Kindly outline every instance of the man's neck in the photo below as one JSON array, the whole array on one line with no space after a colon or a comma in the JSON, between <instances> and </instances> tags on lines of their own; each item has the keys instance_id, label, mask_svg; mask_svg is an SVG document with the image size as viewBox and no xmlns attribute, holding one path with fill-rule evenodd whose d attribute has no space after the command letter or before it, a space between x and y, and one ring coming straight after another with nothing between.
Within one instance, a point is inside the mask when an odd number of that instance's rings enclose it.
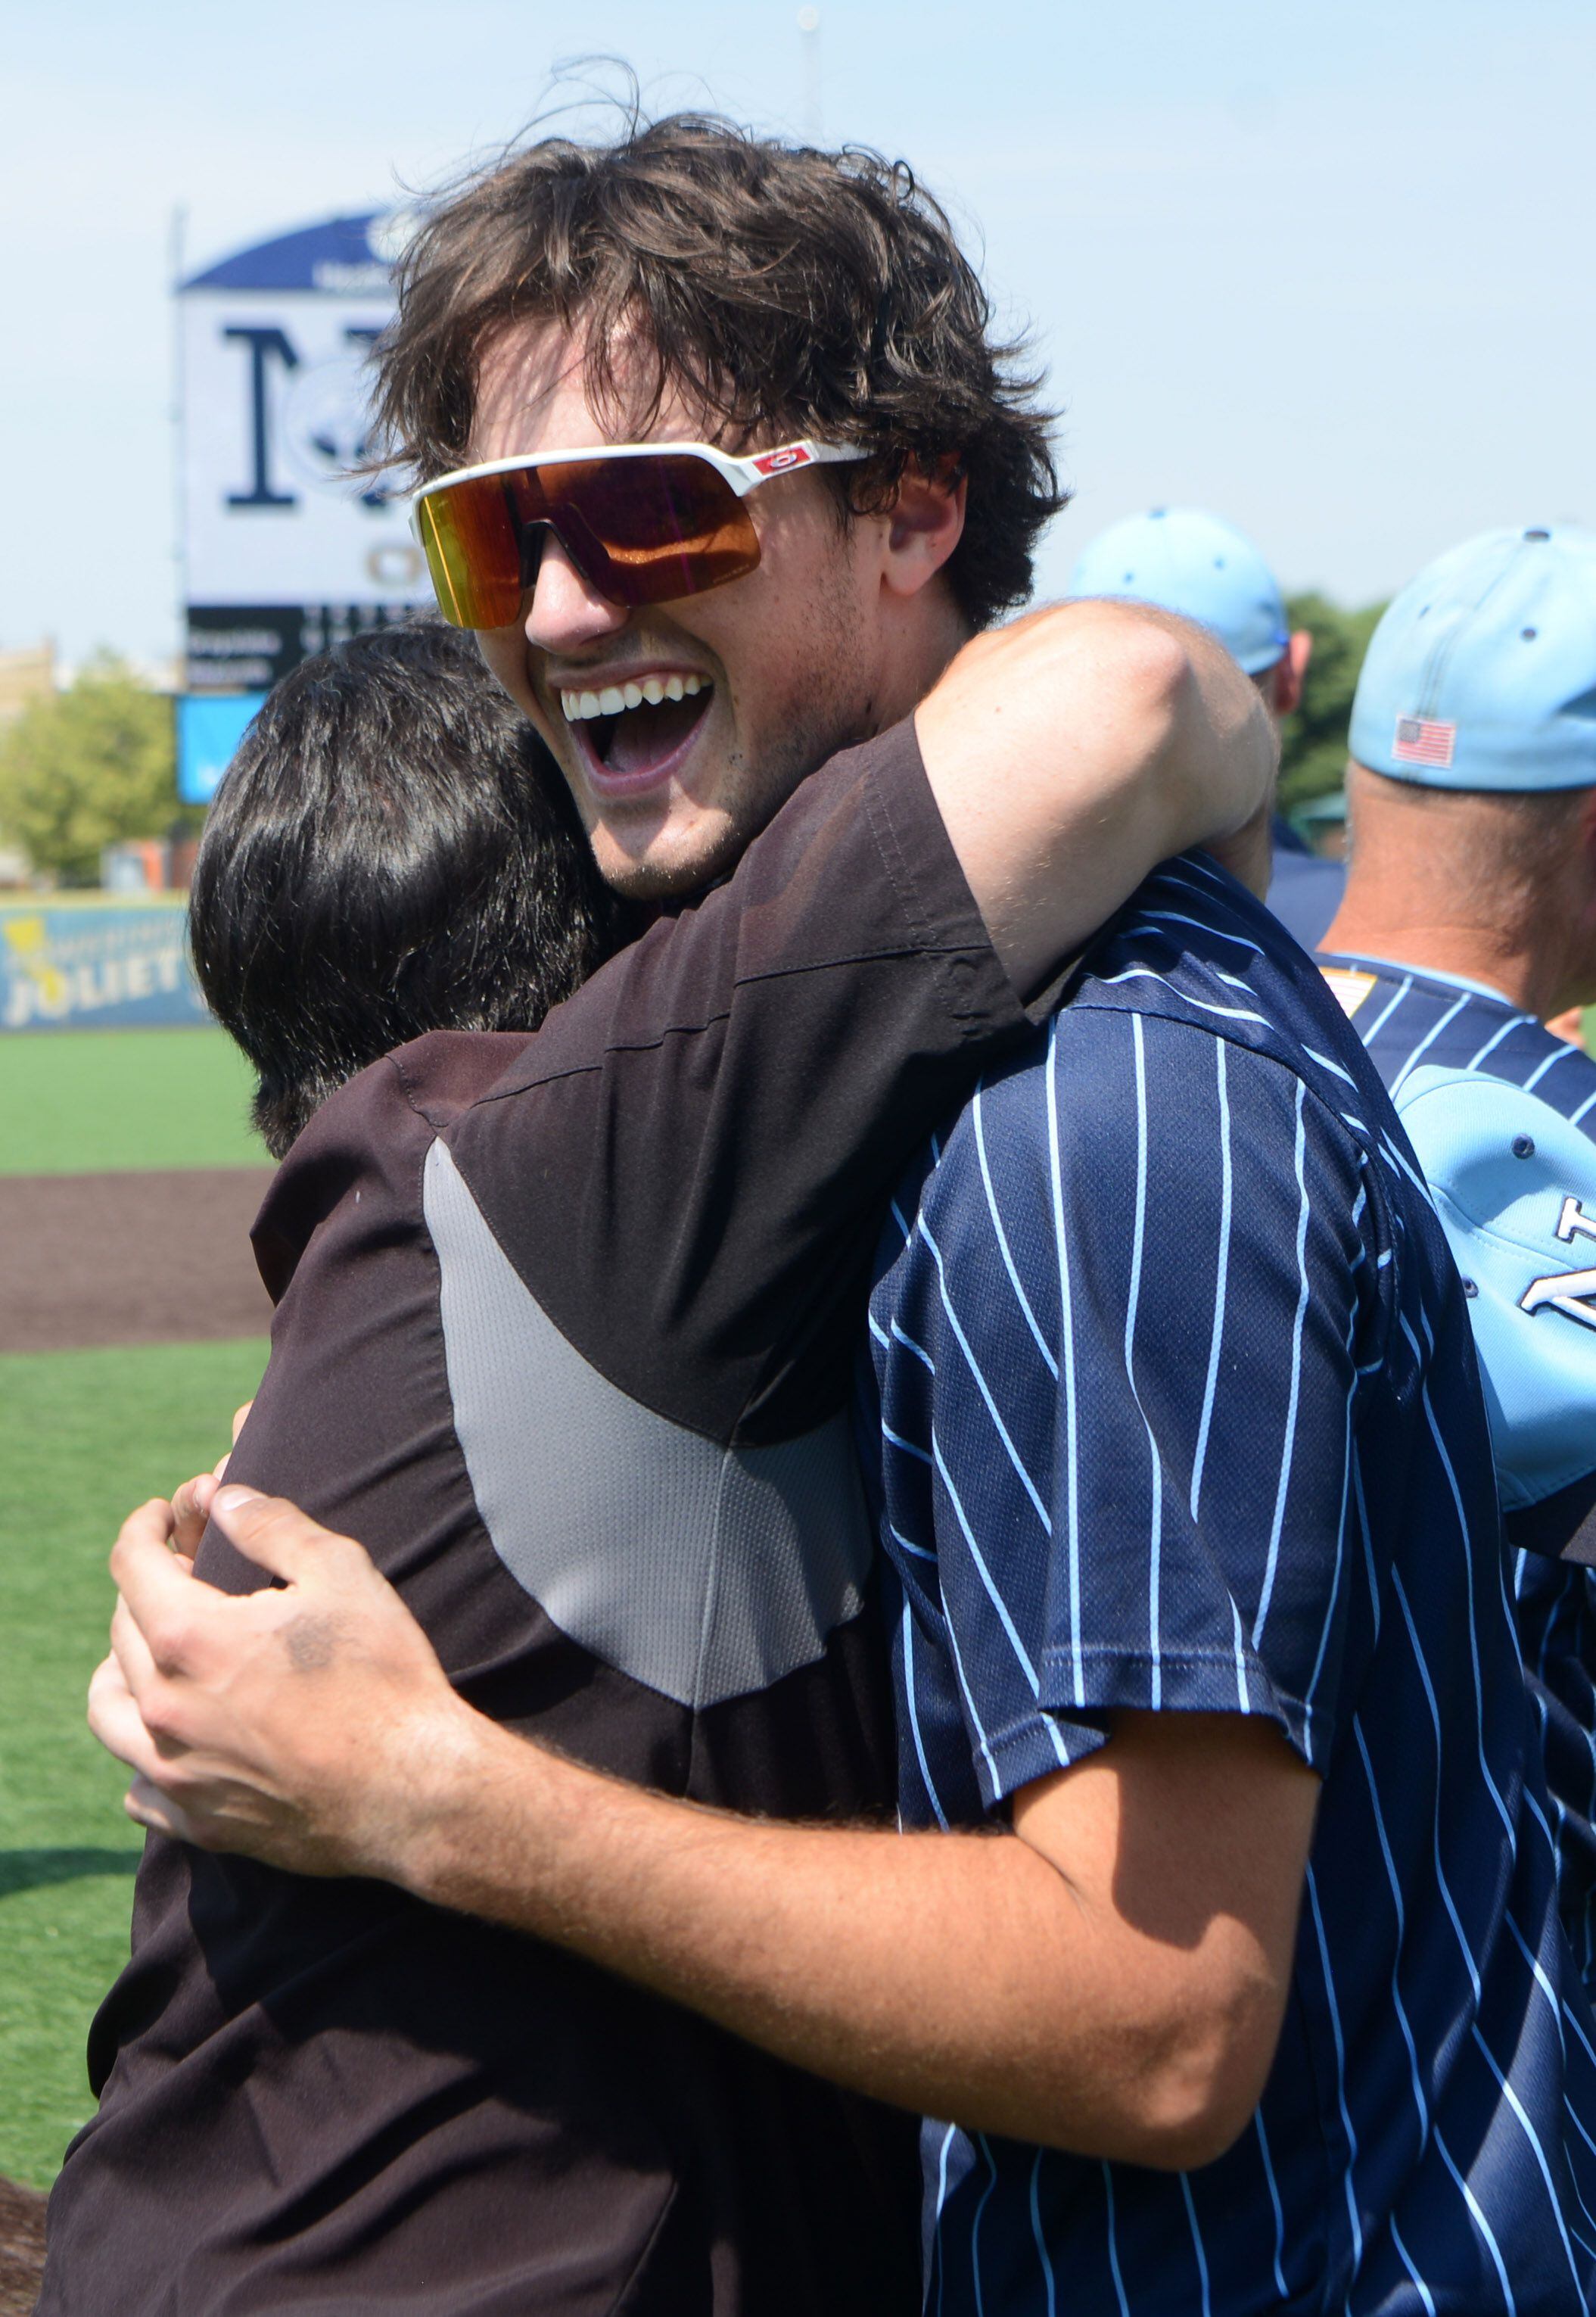
<instances>
[{"instance_id":1,"label":"man's neck","mask_svg":"<svg viewBox=\"0 0 1596 2317\"><path fill-rule=\"evenodd\" d=\"M932 598L915 606L916 616L905 620L886 658L873 706L875 730L883 731L909 714L936 684L974 632L947 588L940 587Z\"/></svg>"},{"instance_id":2,"label":"man's neck","mask_svg":"<svg viewBox=\"0 0 1596 2317\"><path fill-rule=\"evenodd\" d=\"M1324 952L1351 953L1437 972L1484 985L1522 1011L1541 1019L1558 1010L1560 963L1538 953L1533 940L1515 940L1500 929L1433 922L1436 911L1387 909L1371 904L1352 884L1319 946Z\"/></svg>"}]
</instances>

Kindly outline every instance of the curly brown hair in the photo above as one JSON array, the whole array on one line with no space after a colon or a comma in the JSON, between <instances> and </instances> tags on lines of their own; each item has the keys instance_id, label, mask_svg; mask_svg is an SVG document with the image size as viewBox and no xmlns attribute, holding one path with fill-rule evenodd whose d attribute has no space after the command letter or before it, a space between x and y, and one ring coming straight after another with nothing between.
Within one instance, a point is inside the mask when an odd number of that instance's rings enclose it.
<instances>
[{"instance_id":1,"label":"curly brown hair","mask_svg":"<svg viewBox=\"0 0 1596 2317\"><path fill-rule=\"evenodd\" d=\"M458 184L433 205L397 266L397 316L377 352L377 423L385 452L428 480L468 460L479 361L486 342L508 323L547 319L584 336L587 392L594 408L645 434L672 386L700 411L709 439L740 442L798 434L868 447L869 461L825 472L848 513L866 514L889 506L905 468L968 477L967 522L948 573L959 608L979 628L1029 596L1037 533L1065 502L1022 343L994 340L991 304L944 211L902 164L857 148L832 153L761 139L716 116L682 112L650 123L631 118L625 136L605 146L547 136ZM625 344L627 391L617 378L617 351Z\"/></svg>"}]
</instances>

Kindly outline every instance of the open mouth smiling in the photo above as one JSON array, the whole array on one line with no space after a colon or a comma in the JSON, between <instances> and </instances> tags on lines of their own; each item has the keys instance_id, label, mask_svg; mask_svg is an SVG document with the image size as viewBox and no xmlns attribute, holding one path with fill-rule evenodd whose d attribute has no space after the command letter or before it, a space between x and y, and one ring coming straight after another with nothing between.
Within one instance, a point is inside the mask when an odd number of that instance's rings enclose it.
<instances>
[{"instance_id":1,"label":"open mouth smiling","mask_svg":"<svg viewBox=\"0 0 1596 2317\"><path fill-rule=\"evenodd\" d=\"M667 778L687 754L714 692L713 680L692 672L655 673L595 689L558 688L563 715L588 773L600 787L646 787Z\"/></svg>"}]
</instances>

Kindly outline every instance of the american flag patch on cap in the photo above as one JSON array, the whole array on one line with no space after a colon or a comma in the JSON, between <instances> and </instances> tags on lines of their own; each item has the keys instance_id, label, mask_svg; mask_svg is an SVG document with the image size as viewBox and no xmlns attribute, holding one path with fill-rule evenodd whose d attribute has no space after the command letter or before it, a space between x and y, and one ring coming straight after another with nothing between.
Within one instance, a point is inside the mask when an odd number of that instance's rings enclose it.
<instances>
[{"instance_id":1,"label":"american flag patch on cap","mask_svg":"<svg viewBox=\"0 0 1596 2317\"><path fill-rule=\"evenodd\" d=\"M1392 752L1395 761L1441 768L1451 767L1458 727L1455 723L1398 716Z\"/></svg>"}]
</instances>

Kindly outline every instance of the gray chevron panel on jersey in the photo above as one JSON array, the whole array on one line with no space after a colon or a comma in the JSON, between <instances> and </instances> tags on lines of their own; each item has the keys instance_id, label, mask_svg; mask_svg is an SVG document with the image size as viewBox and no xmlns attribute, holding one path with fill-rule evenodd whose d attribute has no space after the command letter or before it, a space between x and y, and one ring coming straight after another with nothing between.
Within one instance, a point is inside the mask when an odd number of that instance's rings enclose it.
<instances>
[{"instance_id":1,"label":"gray chevron panel on jersey","mask_svg":"<svg viewBox=\"0 0 1596 2317\"><path fill-rule=\"evenodd\" d=\"M821 1656L830 1632L857 1613L872 1547L846 1414L794 1442L730 1452L634 1401L585 1360L550 1321L498 1245L444 1143L433 1141L424 1167L424 1213L440 1266L441 1316L455 1425L481 1516L503 1564L565 1633L614 1667L684 1705L700 1707L764 1687Z\"/></svg>"}]
</instances>

